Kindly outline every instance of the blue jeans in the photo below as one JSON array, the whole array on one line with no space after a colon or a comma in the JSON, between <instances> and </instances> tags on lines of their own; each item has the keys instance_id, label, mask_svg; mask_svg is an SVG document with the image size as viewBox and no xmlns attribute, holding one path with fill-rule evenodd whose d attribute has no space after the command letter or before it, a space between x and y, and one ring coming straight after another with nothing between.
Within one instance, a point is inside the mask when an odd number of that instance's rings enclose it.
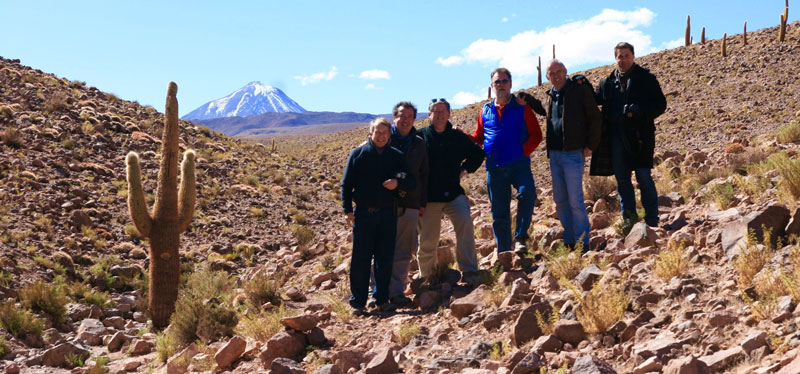
<instances>
[{"instance_id":1,"label":"blue jeans","mask_svg":"<svg viewBox=\"0 0 800 374\"><path fill-rule=\"evenodd\" d=\"M553 196L558 217L564 229L564 244L575 245L580 239L586 249L588 246L590 225L584 201L584 195L582 187L582 179L584 168L584 161L583 150L571 151L556 151L550 150L549 157L552 178Z\"/></svg>"},{"instance_id":2,"label":"blue jeans","mask_svg":"<svg viewBox=\"0 0 800 374\"><path fill-rule=\"evenodd\" d=\"M493 230L497 245L498 253L511 250L512 243L510 209L511 193L511 186L517 189L518 208L515 223L516 228L513 236L514 240L524 241L529 238L527 231L530 225L536 197L535 187L529 157L524 157L505 167L487 168L487 183L493 221Z\"/></svg>"},{"instance_id":3,"label":"blue jeans","mask_svg":"<svg viewBox=\"0 0 800 374\"><path fill-rule=\"evenodd\" d=\"M375 289L373 295L379 305L388 302L388 289L392 271L392 266L397 225L397 219L393 208L373 209L355 207L354 214L355 222L353 228L353 250L350 268L350 288L352 296L349 301L350 305L355 308L362 308L366 305L370 280L371 267L374 259Z\"/></svg>"},{"instance_id":4,"label":"blue jeans","mask_svg":"<svg viewBox=\"0 0 800 374\"><path fill-rule=\"evenodd\" d=\"M616 135L612 137L612 162L615 176L618 186L618 191L622 213L624 218L638 219L638 215L636 211L636 206L634 190L631 181L631 171L635 173L641 194L641 199L642 205L645 211L645 223L651 226L657 226L659 220L658 213L657 192L650 168L633 168L629 165L633 162L626 153L621 138Z\"/></svg>"}]
</instances>

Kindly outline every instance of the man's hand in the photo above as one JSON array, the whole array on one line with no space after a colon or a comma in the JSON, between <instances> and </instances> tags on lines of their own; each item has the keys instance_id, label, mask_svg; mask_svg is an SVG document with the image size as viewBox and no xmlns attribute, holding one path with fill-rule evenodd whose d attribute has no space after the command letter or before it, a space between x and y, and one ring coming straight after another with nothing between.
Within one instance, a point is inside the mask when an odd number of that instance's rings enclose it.
<instances>
[{"instance_id":1,"label":"man's hand","mask_svg":"<svg viewBox=\"0 0 800 374\"><path fill-rule=\"evenodd\" d=\"M587 147L586 146L583 150L583 154L585 158L591 157L592 153L592 150Z\"/></svg>"},{"instance_id":2,"label":"man's hand","mask_svg":"<svg viewBox=\"0 0 800 374\"><path fill-rule=\"evenodd\" d=\"M393 178L387 180L382 183L383 187L384 187L389 190L394 190L397 188L398 184L398 183L397 179Z\"/></svg>"},{"instance_id":3,"label":"man's hand","mask_svg":"<svg viewBox=\"0 0 800 374\"><path fill-rule=\"evenodd\" d=\"M466 170L462 169L460 174L459 176L459 180L461 180L469 173Z\"/></svg>"},{"instance_id":4,"label":"man's hand","mask_svg":"<svg viewBox=\"0 0 800 374\"><path fill-rule=\"evenodd\" d=\"M345 221L348 226L349 227L353 227L354 223L354 215L351 211L350 213L346 213Z\"/></svg>"},{"instance_id":5,"label":"man's hand","mask_svg":"<svg viewBox=\"0 0 800 374\"><path fill-rule=\"evenodd\" d=\"M419 210L419 216L420 218L424 217L424 216L426 209L425 207L420 207Z\"/></svg>"}]
</instances>

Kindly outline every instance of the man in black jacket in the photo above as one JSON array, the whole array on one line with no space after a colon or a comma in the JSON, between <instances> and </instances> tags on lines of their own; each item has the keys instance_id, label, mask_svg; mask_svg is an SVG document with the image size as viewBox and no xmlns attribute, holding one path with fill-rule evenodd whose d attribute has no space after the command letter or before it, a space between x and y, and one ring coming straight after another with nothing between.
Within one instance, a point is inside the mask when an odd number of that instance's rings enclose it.
<instances>
[{"instance_id":1,"label":"man in black jacket","mask_svg":"<svg viewBox=\"0 0 800 374\"><path fill-rule=\"evenodd\" d=\"M641 67L634 62L634 47L626 42L621 42L614 47L617 68L597 86L595 97L598 104L602 106L604 146L599 149L610 151L594 154L590 171L592 175L614 175L617 181L623 217L625 221L624 229L628 230L638 219L634 192L631 180L631 172L635 173L641 192L641 199L645 214L645 222L650 226L657 226L659 220L656 187L651 174L655 143L655 130L654 119L666 111L666 99L656 78L649 70Z\"/></svg>"},{"instance_id":2,"label":"man in black jacket","mask_svg":"<svg viewBox=\"0 0 800 374\"><path fill-rule=\"evenodd\" d=\"M429 158L429 175L427 193L427 210L420 223L420 245L418 253L418 262L421 275L428 280L435 270L440 233L442 214L446 214L453 224L457 242L456 253L459 269L463 274L463 281L474 286L479 282L477 256L474 237L474 231L469 203L459 180L467 173L473 173L479 168L485 157L484 151L463 132L454 129L449 121L450 113L450 104L444 99L434 99L429 106L430 125L418 131L425 142Z\"/></svg>"},{"instance_id":3,"label":"man in black jacket","mask_svg":"<svg viewBox=\"0 0 800 374\"><path fill-rule=\"evenodd\" d=\"M590 157L600 142L601 114L597 107L592 89L586 81L580 82L583 76L576 76L575 81L567 76L567 69L561 61L554 59L547 64L546 76L553 86L547 93L546 105L542 106L532 95L520 93L519 97L527 102L536 111L546 116L546 142L551 172L554 200L558 217L564 229L564 243L571 248L580 240L584 249L588 249L590 224L585 206L582 181L585 158Z\"/></svg>"},{"instance_id":4,"label":"man in black jacket","mask_svg":"<svg viewBox=\"0 0 800 374\"><path fill-rule=\"evenodd\" d=\"M382 310L392 306L388 301L389 297L388 285L391 277L397 222L394 206L395 192L406 191L415 187L414 177L406 174L404 157L400 151L388 145L391 134L391 125L387 119L379 118L371 122L368 141L351 152L345 168L341 185L341 196L347 224L353 227L353 250L350 269L350 288L352 296L349 301L355 315L363 314L366 303L370 277L370 266L374 259L375 286L374 295L378 307ZM356 205L353 210L353 201Z\"/></svg>"}]
</instances>

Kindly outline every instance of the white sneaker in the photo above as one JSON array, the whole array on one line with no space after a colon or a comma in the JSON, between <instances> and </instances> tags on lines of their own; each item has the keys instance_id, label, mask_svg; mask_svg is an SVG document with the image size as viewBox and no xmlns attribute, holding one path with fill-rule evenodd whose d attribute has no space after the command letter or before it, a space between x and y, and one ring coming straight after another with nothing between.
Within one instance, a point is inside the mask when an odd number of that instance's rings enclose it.
<instances>
[{"instance_id":1,"label":"white sneaker","mask_svg":"<svg viewBox=\"0 0 800 374\"><path fill-rule=\"evenodd\" d=\"M515 252L522 253L527 252L528 249L525 243L521 241L515 241L514 250Z\"/></svg>"}]
</instances>

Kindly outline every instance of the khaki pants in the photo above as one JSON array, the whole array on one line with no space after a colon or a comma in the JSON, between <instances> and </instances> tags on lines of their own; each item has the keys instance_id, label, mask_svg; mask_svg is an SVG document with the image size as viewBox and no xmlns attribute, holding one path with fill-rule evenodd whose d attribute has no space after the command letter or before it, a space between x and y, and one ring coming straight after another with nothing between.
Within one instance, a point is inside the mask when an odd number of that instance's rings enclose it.
<instances>
[{"instance_id":1,"label":"khaki pants","mask_svg":"<svg viewBox=\"0 0 800 374\"><path fill-rule=\"evenodd\" d=\"M425 214L420 223L420 242L418 254L418 263L422 277L429 277L434 271L437 258L437 250L440 236L442 215L446 215L453 224L457 240L456 251L456 257L460 272L473 272L478 270L478 262L474 236L474 232L469 203L466 196L462 194L452 201L447 203L437 202L428 202Z\"/></svg>"}]
</instances>

